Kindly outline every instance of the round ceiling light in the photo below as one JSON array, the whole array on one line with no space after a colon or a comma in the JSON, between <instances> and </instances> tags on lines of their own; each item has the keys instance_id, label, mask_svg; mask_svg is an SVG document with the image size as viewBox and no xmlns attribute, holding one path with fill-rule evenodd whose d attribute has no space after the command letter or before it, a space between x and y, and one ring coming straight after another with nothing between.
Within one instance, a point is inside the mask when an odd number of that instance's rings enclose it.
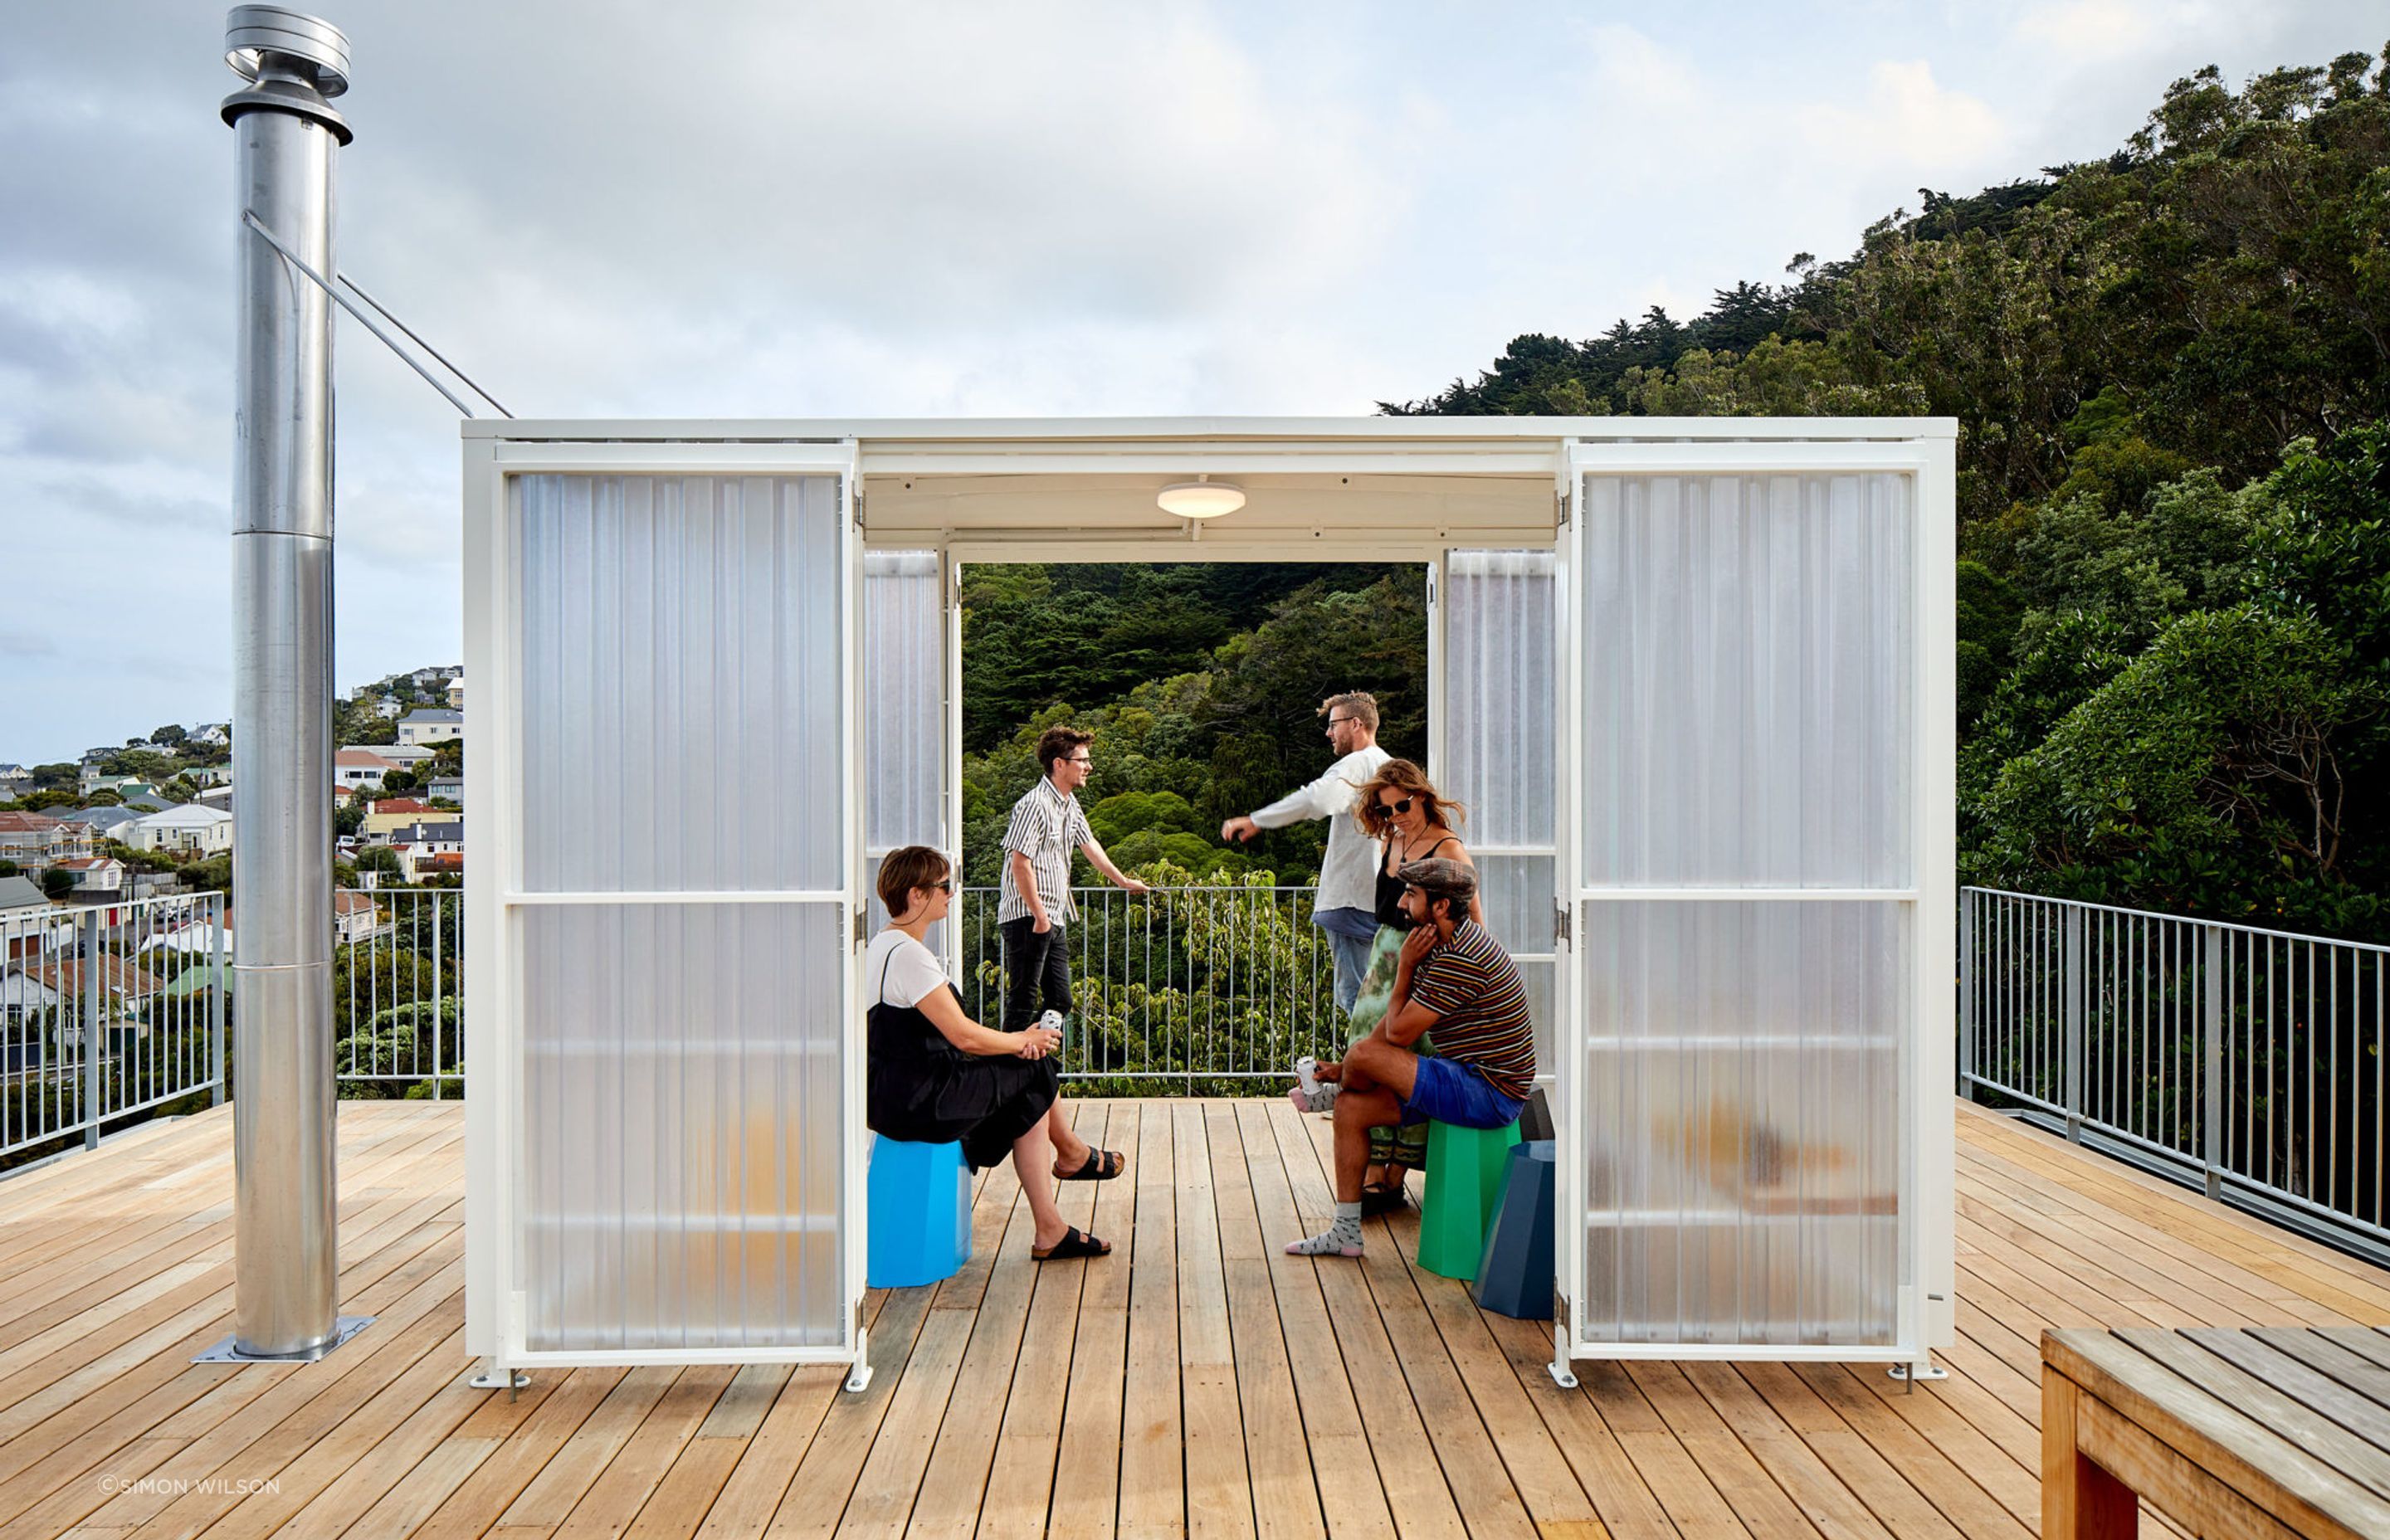
<instances>
[{"instance_id":1,"label":"round ceiling light","mask_svg":"<svg viewBox=\"0 0 2390 1540\"><path fill-rule=\"evenodd\" d=\"M1242 490L1233 485L1201 480L1166 485L1158 494L1158 504L1165 511L1178 517L1194 520L1217 518L1236 511L1244 506L1247 497Z\"/></svg>"}]
</instances>

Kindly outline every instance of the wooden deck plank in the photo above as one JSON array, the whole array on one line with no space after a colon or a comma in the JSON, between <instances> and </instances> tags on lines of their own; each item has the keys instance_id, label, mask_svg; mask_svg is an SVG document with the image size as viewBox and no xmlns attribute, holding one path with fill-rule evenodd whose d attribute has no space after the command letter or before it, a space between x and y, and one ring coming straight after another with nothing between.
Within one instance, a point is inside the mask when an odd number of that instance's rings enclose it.
<instances>
[{"instance_id":1,"label":"wooden deck plank","mask_svg":"<svg viewBox=\"0 0 2390 1540\"><path fill-rule=\"evenodd\" d=\"M1065 1187L1068 1213L1122 1247L1112 1264L1027 1264L1025 1210L1009 1165L975 1183L973 1263L936 1288L867 1294L877 1377L865 1395L844 1394L836 1367L546 1371L520 1396L469 1391L461 1341L462 1110L454 1104L343 1103L340 1122L341 1309L381 1317L366 1334L316 1366L192 1366L187 1357L229 1329L230 1110L211 1110L0 1182L0 1540L52 1535L475 1537L606 1532L662 1537L830 1532L1110 1537L1217 1529L1335 1539L1497 1532L1649 1540L1676 1534L2017 1540L2037 1517L2039 1331L2049 1325L2125 1326L2239 1328L2218 1377L2258 1401L2275 1381L2390 1395L2390 1275L2006 1120L1953 1104L1960 1146L1958 1341L1940 1354L1953 1378L1907 1392L1870 1365L1579 1364L1580 1390L1550 1383L1548 1327L1478 1313L1460 1288L1410 1264L1415 1221L1373 1224L1362 1265L1284 1256L1282 1244L1327 1221L1324 1127L1279 1101L1073 1101L1073 1121L1137 1156L1129 1180ZM2390 1481L2390 1425L2352 1412L2362 1429L2309 1431L2374 1479ZM236 1493L228 1483L270 1478L279 1491ZM2143 1534L2175 1531L2145 1511Z\"/></svg>"},{"instance_id":2,"label":"wooden deck plank","mask_svg":"<svg viewBox=\"0 0 2390 1540\"><path fill-rule=\"evenodd\" d=\"M951 1534L996 1540L1047 1533L1078 1328L1090 1272L1125 1271L1129 1259L1124 1251L1111 1257L1034 1264L1034 1291L981 1502L969 1508L955 1504ZM1094 1218L1099 1187L1127 1186L1125 1174L1109 1183L1066 1182L1059 1184L1058 1202L1067 1222L1101 1238ZM1066 1102L1073 1131L1096 1149L1110 1149L1109 1103ZM913 1532L929 1534L917 1508Z\"/></svg>"},{"instance_id":3,"label":"wooden deck plank","mask_svg":"<svg viewBox=\"0 0 2390 1540\"><path fill-rule=\"evenodd\" d=\"M1293 1259L1314 1272L1391 1514L1401 1535L1467 1534L1456 1497L1446 1480L1365 1276L1343 1258ZM1297 1235L1316 1233L1333 1220L1332 1190L1305 1117L1283 1100L1269 1103L1269 1117L1299 1214Z\"/></svg>"},{"instance_id":4,"label":"wooden deck plank","mask_svg":"<svg viewBox=\"0 0 2390 1540\"><path fill-rule=\"evenodd\" d=\"M1396 1533L1366 1433L1335 1339L1313 1261L1286 1254L1283 1247L1304 1234L1266 1103L1243 1099L1233 1104L1265 1271L1285 1344L1291 1388L1303 1425L1321 1517L1332 1540L1384 1540Z\"/></svg>"},{"instance_id":5,"label":"wooden deck plank","mask_svg":"<svg viewBox=\"0 0 2390 1540\"><path fill-rule=\"evenodd\" d=\"M1135 1214L1137 1207L1138 1172L1096 1185L1093 1233L1114 1245L1110 1265L1088 1268L1084 1275L1047 1514L1048 1533L1066 1540L1111 1540L1117 1521ZM1142 1105L1132 1100L1107 1103L1105 1146L1141 1162Z\"/></svg>"},{"instance_id":6,"label":"wooden deck plank","mask_svg":"<svg viewBox=\"0 0 2390 1540\"><path fill-rule=\"evenodd\" d=\"M1141 1119L1136 1167L1136 1228L1130 1243L1131 1269L1116 1534L1135 1538L1184 1535L1187 1527L1175 1215L1175 1133L1170 1103L1149 1103Z\"/></svg>"}]
</instances>

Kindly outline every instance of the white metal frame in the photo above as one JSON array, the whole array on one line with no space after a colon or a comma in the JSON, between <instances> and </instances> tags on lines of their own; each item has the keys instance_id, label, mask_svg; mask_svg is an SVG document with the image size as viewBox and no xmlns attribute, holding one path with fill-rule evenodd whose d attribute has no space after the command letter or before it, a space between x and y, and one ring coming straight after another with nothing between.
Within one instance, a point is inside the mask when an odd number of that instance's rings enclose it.
<instances>
[{"instance_id":1,"label":"white metal frame","mask_svg":"<svg viewBox=\"0 0 2390 1540\"><path fill-rule=\"evenodd\" d=\"M1572 1356L1901 1360L1930 1367L1930 1348L1951 1341L1953 1139L1942 1098L1953 1083L1947 959L1955 943L1954 667L1955 424L1947 418L1231 418L471 421L465 424L465 648L478 731L467 781L476 809L468 869L469 1010L478 1025L469 1043L468 1346L497 1373L545 1364L853 1361L862 1380L867 1349L855 1306L863 1290L863 1162L857 1151L845 1169L849 1344L835 1350L560 1355L522 1352L522 1321L507 1304L516 1231L510 1176L519 1165L515 916L528 903L625 902L633 895L525 895L517 890L519 645L508 606L513 569L506 478L522 473L840 474L842 509L860 512L866 528L848 531L847 887L843 892L648 896L669 902L834 900L859 913L862 837L854 790L862 746L854 714L859 553L867 545L937 550L947 610L946 707L950 747L960 743L959 563L969 560L1420 560L1441 581L1451 547L1556 548L1560 631L1557 844L1561 900L1572 919L1587 893L1577 879L1581 663L1574 594L1583 472L1895 470L1915 475L1915 887L1898 893L1738 891L1735 897L1903 899L1913 904L1916 965L1908 1200L1914 1276L1927 1282L1890 1349L1584 1343L1574 1337L1568 1311L1584 1294L1578 1162L1561 1160L1557 1244L1562 1277L1553 1372L1566 1380ZM1138 531L973 525L874 531L867 515L875 477L1179 476L1198 471L1222 475L1530 477L1556 490L1556 512L1518 523L1469 520L1383 537L1238 525ZM1560 1131L1566 1149L1581 1148L1583 1023L1576 1020L1573 935L1555 953ZM845 1103L853 1129L863 1127L858 1020ZM1645 891L1636 900L1715 898L1712 891ZM1442 732L1440 681L1432 675L1431 739ZM950 828L961 829L959 777L947 789ZM843 988L855 998L852 950Z\"/></svg>"},{"instance_id":2,"label":"white metal frame","mask_svg":"<svg viewBox=\"0 0 2390 1540\"><path fill-rule=\"evenodd\" d=\"M1728 443L1573 443L1561 473L1564 532L1561 541L1561 669L1560 887L1570 921L1555 994L1561 1028L1555 1040L1562 1066L1556 1255L1561 1272L1552 1373L1563 1385L1575 1383L1569 1363L1578 1357L1689 1360L1892 1361L1905 1376L1938 1377L1931 1354L1955 1338L1955 1126L1942 1111L1955 1075L1955 1018L1948 962L1956 948L1955 791L1955 433L1943 418L1912 423L1909 438ZM1586 1298L1582 1177L1587 1149L1584 1064L1588 1047L1574 954L1579 918L1590 903L1859 901L1907 905L1912 920L1909 1069L1902 1118L1906 1147L1900 1201L1910 1277L1898 1303L1894 1342L1879 1346L1610 1342L1585 1336L1575 1309ZM1885 470L1911 477L1914 527L1911 547L1911 886L1896 889L1592 887L1585 880L1578 825L1585 788L1576 745L1583 740L1582 617L1574 587L1583 571L1584 485L1587 474L1762 474Z\"/></svg>"},{"instance_id":3,"label":"white metal frame","mask_svg":"<svg viewBox=\"0 0 2390 1540\"><path fill-rule=\"evenodd\" d=\"M468 1077L475 1088L467 1121L468 1351L486 1364L481 1383L507 1385L516 1371L534 1367L658 1364L850 1363L850 1389L868 1382L867 1335L863 1325L865 1161L852 1139L842 1161L842 1341L831 1346L535 1351L526 1346L526 1323L514 1273L520 1241L515 1184L522 1169L520 915L543 906L664 905L821 905L834 906L842 939L840 1016L848 1024L842 1117L850 1130L863 1128L863 1029L856 1003L854 917L860 912L860 582L863 544L857 525L858 454L854 441L761 444L476 442L468 434L464 483L465 652L475 712L485 723L467 768L469 801L480 810L469 827L465 940L478 965L467 973L468 1008L479 1024L467 1044ZM842 769L839 864L847 879L837 889L687 892L528 892L521 887L520 617L513 602L521 540L509 481L520 475L828 475L838 479L842 682L840 723L847 750Z\"/></svg>"}]
</instances>

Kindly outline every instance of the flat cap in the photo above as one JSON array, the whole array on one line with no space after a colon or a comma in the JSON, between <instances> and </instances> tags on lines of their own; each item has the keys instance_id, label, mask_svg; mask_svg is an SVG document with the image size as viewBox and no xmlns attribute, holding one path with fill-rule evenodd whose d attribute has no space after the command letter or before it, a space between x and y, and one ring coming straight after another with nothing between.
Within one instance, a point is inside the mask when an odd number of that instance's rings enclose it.
<instances>
[{"instance_id":1,"label":"flat cap","mask_svg":"<svg viewBox=\"0 0 2390 1540\"><path fill-rule=\"evenodd\" d=\"M1442 857L1430 857L1404 864L1395 873L1399 879L1431 896L1448 898L1456 904L1464 904L1473 896L1478 885L1474 867L1464 863Z\"/></svg>"}]
</instances>

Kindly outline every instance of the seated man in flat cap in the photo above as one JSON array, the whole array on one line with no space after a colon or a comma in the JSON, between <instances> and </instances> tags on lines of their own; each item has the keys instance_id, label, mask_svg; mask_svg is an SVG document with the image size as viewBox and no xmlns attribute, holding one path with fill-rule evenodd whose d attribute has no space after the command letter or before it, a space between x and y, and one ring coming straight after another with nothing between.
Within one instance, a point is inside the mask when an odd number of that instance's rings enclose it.
<instances>
[{"instance_id":1,"label":"seated man in flat cap","mask_svg":"<svg viewBox=\"0 0 2390 1540\"><path fill-rule=\"evenodd\" d=\"M1314 1110L1332 1108L1335 1130L1336 1219L1330 1230L1287 1245L1291 1254L1361 1256L1361 1197L1371 1126L1434 1121L1474 1128L1499 1128L1517 1120L1532 1089L1536 1062L1528 996L1518 970L1497 938L1468 917L1476 881L1474 868L1454 860L1429 858L1404 865L1395 874L1406 885L1400 903L1415 925L1402 946L1390 1006L1373 1032L1352 1047L1341 1064L1320 1064L1314 1072L1323 1083ZM1433 1056L1415 1054L1410 1046L1432 1028L1435 1048Z\"/></svg>"}]
</instances>

